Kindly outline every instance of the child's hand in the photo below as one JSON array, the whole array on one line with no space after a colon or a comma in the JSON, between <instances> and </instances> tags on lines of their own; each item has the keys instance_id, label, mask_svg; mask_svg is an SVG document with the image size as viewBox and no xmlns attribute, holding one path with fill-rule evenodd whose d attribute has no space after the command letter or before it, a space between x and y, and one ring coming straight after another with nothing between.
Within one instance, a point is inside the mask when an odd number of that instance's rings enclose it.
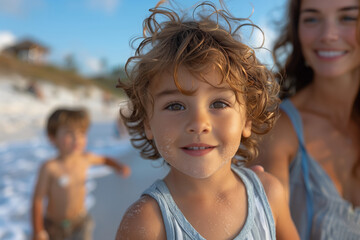
<instances>
[{"instance_id":1,"label":"child's hand","mask_svg":"<svg viewBox=\"0 0 360 240\"><path fill-rule=\"evenodd\" d=\"M260 165L253 165L255 166L251 166L250 169L256 173L259 173L264 172L264 168Z\"/></svg>"},{"instance_id":2,"label":"child's hand","mask_svg":"<svg viewBox=\"0 0 360 240\"><path fill-rule=\"evenodd\" d=\"M123 166L119 167L117 171L119 175L120 174L123 178L125 178L129 177L131 173L131 169L130 167L126 165L121 165Z\"/></svg>"}]
</instances>

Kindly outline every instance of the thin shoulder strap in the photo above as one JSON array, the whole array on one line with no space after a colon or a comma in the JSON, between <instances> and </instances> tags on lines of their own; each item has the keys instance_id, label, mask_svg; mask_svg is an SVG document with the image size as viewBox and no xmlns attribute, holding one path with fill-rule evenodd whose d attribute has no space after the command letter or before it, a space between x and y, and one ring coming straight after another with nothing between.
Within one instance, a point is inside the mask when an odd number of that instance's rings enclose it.
<instances>
[{"instance_id":1,"label":"thin shoulder strap","mask_svg":"<svg viewBox=\"0 0 360 240\"><path fill-rule=\"evenodd\" d=\"M256 173L249 169L245 168L243 168L233 167L232 169L237 172L239 176L240 176L244 183L248 192L249 200L250 200L249 205L254 203L251 202L254 201L254 196L255 196L254 192L257 192L257 196L263 207L263 209L265 213L265 217L267 221L270 234L265 238L268 239L276 239L275 223L274 220L271 210L270 203L269 203L263 186L260 180L256 174ZM249 211L247 215L253 214L253 213ZM249 209L253 208L249 206Z\"/></svg>"},{"instance_id":2,"label":"thin shoulder strap","mask_svg":"<svg viewBox=\"0 0 360 240\"><path fill-rule=\"evenodd\" d=\"M314 214L313 203L313 195L310 186L310 182L309 165L308 161L309 157L305 147L302 122L300 114L298 111L289 99L284 99L279 108L284 111L290 119L293 125L298 138L299 143L299 147L300 147L302 151L301 158L301 165L303 173L304 183L306 192L307 218L307 228L306 239L310 239L310 235L311 231L313 214Z\"/></svg>"},{"instance_id":3,"label":"thin shoulder strap","mask_svg":"<svg viewBox=\"0 0 360 240\"><path fill-rule=\"evenodd\" d=\"M157 186L161 185L161 180L157 180L153 185L142 193L142 195L148 195L155 199L157 202L161 211L166 232L167 239L172 239L175 235L173 221L171 220L171 216L169 207L164 196L165 195L166 197L166 191L165 194L157 188L159 187Z\"/></svg>"},{"instance_id":4,"label":"thin shoulder strap","mask_svg":"<svg viewBox=\"0 0 360 240\"><path fill-rule=\"evenodd\" d=\"M298 139L301 145L304 145L303 128L301 119L300 115L298 111L289 99L284 99L280 105L280 109L284 111L290 119L296 132Z\"/></svg>"}]
</instances>

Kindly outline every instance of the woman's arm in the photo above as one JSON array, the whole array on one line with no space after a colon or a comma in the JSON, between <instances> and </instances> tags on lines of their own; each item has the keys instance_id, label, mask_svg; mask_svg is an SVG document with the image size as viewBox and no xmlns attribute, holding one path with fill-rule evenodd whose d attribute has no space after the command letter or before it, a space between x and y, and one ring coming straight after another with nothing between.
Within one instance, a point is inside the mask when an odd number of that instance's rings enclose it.
<instances>
[{"instance_id":1,"label":"woman's arm","mask_svg":"<svg viewBox=\"0 0 360 240\"><path fill-rule=\"evenodd\" d=\"M38 178L34 189L32 205L32 216L33 236L32 240L48 240L48 235L44 228L43 217L44 219L43 201L49 179L46 167L47 163L45 163L41 168L39 172Z\"/></svg>"},{"instance_id":2,"label":"woman's arm","mask_svg":"<svg viewBox=\"0 0 360 240\"><path fill-rule=\"evenodd\" d=\"M275 176L283 185L287 202L289 202L290 189L289 188L289 167L291 162L294 158L296 154L298 147L298 142L297 137L290 120L284 112L281 116L272 130L266 135L264 137L260 143L259 152L259 158L251 164L259 164L263 166L266 172L268 172Z\"/></svg>"},{"instance_id":3,"label":"woman's arm","mask_svg":"<svg viewBox=\"0 0 360 240\"><path fill-rule=\"evenodd\" d=\"M283 186L278 179L271 175L267 173L257 173L263 185L269 202L271 207L272 212L276 227L276 239L281 240L285 240L290 239L295 240L300 239L298 233L294 224L291 217L288 203L286 197L285 190Z\"/></svg>"}]
</instances>

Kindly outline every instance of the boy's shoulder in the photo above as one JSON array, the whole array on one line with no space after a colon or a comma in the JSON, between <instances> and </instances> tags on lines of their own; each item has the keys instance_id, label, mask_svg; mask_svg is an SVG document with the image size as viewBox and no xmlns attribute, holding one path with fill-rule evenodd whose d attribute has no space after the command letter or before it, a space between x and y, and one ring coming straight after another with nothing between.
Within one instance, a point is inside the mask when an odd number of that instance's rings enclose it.
<instances>
[{"instance_id":1,"label":"boy's shoulder","mask_svg":"<svg viewBox=\"0 0 360 240\"><path fill-rule=\"evenodd\" d=\"M43 162L41 166L41 170L44 171L51 171L55 169L59 168L58 160L56 158L52 158L50 159L49 159Z\"/></svg>"},{"instance_id":2,"label":"boy's shoulder","mask_svg":"<svg viewBox=\"0 0 360 240\"><path fill-rule=\"evenodd\" d=\"M89 166L93 165L102 164L105 162L106 157L102 155L97 154L92 152L85 152L81 155L81 159L78 160L82 160L84 163L89 165Z\"/></svg>"},{"instance_id":3,"label":"boy's shoulder","mask_svg":"<svg viewBox=\"0 0 360 240\"><path fill-rule=\"evenodd\" d=\"M38 173L39 179L42 179L42 181L46 181L45 179L49 178L47 177L53 177L57 175L55 174L59 171L60 167L56 158L51 158L53 159L49 159L43 162L40 167Z\"/></svg>"},{"instance_id":4,"label":"boy's shoulder","mask_svg":"<svg viewBox=\"0 0 360 240\"><path fill-rule=\"evenodd\" d=\"M165 229L162 217L161 211L155 199L147 195L143 195L143 196L129 207L123 217L118 230L116 240L124 239L166 239Z\"/></svg>"}]
</instances>

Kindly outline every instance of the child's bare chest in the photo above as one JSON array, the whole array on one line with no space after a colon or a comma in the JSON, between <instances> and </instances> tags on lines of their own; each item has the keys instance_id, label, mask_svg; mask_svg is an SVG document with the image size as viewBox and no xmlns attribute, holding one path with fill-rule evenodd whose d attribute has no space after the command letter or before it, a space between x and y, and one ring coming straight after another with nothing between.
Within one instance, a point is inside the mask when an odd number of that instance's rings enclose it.
<instances>
[{"instance_id":1,"label":"child's bare chest","mask_svg":"<svg viewBox=\"0 0 360 240\"><path fill-rule=\"evenodd\" d=\"M84 187L85 181L86 181L87 165L83 163L77 163L75 164L69 165L63 164L59 164L53 172L52 179L52 185L56 188L61 191L68 191L71 189L78 189Z\"/></svg>"}]
</instances>

